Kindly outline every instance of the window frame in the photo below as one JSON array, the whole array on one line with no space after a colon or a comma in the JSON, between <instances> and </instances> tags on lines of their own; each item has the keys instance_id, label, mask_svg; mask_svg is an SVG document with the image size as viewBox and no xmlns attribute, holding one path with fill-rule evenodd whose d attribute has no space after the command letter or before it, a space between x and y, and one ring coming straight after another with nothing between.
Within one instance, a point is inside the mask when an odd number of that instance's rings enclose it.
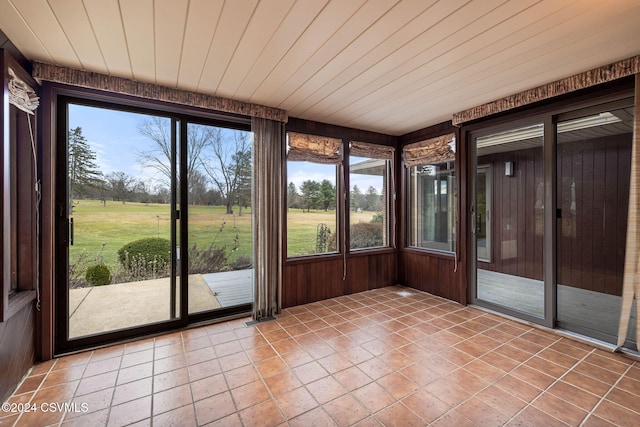
<instances>
[{"instance_id":1,"label":"window frame","mask_svg":"<svg viewBox=\"0 0 640 427\"><path fill-rule=\"evenodd\" d=\"M387 190L384 199L386 214L386 227L383 228L383 240L387 239L385 245L359 248L351 248L351 187L351 158L356 157L374 160L377 158L364 156L352 156L350 148L344 160L345 168L345 181L348 185L345 196L346 197L345 208L348 213L344 225L346 229L348 237L348 249L346 245L347 253L353 254L357 254L365 252L392 250L396 248L396 233L395 206L394 202L397 191L395 181L395 147L391 147L392 154L390 159L379 159L386 162L385 169L384 184ZM374 145L381 145L366 142L363 144ZM349 145L355 141L351 141L347 144Z\"/></svg>"},{"instance_id":2,"label":"window frame","mask_svg":"<svg viewBox=\"0 0 640 427\"><path fill-rule=\"evenodd\" d=\"M0 275L2 279L2 302L0 306L0 322L7 321L24 307L35 300L38 278L37 245L37 197L35 189L37 179L36 174L38 167L34 160L37 156L37 145L35 140L37 133L37 111L26 120L26 114L9 103L9 68L13 71L16 77L28 85L34 90L38 88L37 84L23 68L5 51L0 48L0 67L3 71L3 100L0 106L2 143L0 154L0 179L2 183L2 194L0 198L0 209L2 217L2 225L0 229L0 255L2 259L0 266Z\"/></svg>"},{"instance_id":3,"label":"window frame","mask_svg":"<svg viewBox=\"0 0 640 427\"><path fill-rule=\"evenodd\" d=\"M345 183L344 178L344 164L346 156L344 140L341 140L340 146L341 158L340 163L334 162L323 163L310 160L289 160L288 155L288 147L284 162L284 175L285 179L284 188L284 198L285 202L283 207L284 211L283 219L284 239L283 257L286 261L297 260L315 259L321 257L339 257L343 255L345 232L344 227L345 219L345 214L344 197L340 197L344 194ZM336 209L336 250L319 253L313 253L289 256L289 205L288 195L289 175L289 162L302 162L304 161L311 163L333 165L335 169ZM287 147L289 143L289 134L294 133L312 137L325 138L336 140L341 139L339 138L305 132L291 131L286 131Z\"/></svg>"},{"instance_id":4,"label":"window frame","mask_svg":"<svg viewBox=\"0 0 640 427\"><path fill-rule=\"evenodd\" d=\"M457 257L460 245L460 182L462 178L460 167L460 140L458 132L452 130L448 130L422 139L413 141L402 146L400 151L401 159L401 169L403 193L404 197L403 206L405 212L403 216L405 225L404 226L402 238L404 250L446 257ZM453 234L453 242L454 246L453 250L442 250L434 248L416 246L411 244L412 222L412 205L413 197L410 196L411 188L411 169L416 166L407 166L405 160L405 148L409 145L420 142L434 140L450 136L453 137L454 145L453 169L448 171L455 177L453 186L455 197L453 204L455 211L453 217L454 218L452 227L456 230ZM433 162L430 164L438 164L444 162Z\"/></svg>"}]
</instances>

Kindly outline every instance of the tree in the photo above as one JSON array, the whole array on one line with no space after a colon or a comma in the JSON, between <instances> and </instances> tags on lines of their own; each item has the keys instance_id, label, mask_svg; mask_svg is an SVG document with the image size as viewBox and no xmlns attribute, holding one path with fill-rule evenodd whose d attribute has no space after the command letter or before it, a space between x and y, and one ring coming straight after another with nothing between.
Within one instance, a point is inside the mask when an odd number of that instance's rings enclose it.
<instances>
[{"instance_id":1,"label":"tree","mask_svg":"<svg viewBox=\"0 0 640 427\"><path fill-rule=\"evenodd\" d=\"M354 185L352 190L350 194L350 205L352 210L356 211L361 208L361 207L363 203L364 197L361 191L357 185Z\"/></svg>"},{"instance_id":2,"label":"tree","mask_svg":"<svg viewBox=\"0 0 640 427\"><path fill-rule=\"evenodd\" d=\"M332 206L336 206L336 187L328 180L326 179L321 182L320 187L320 201L322 208L326 211Z\"/></svg>"},{"instance_id":3,"label":"tree","mask_svg":"<svg viewBox=\"0 0 640 427\"><path fill-rule=\"evenodd\" d=\"M208 190L207 185L207 176L199 171L195 171L192 175L190 180L189 191L189 203L193 205L203 205Z\"/></svg>"},{"instance_id":4,"label":"tree","mask_svg":"<svg viewBox=\"0 0 640 427\"><path fill-rule=\"evenodd\" d=\"M233 214L232 206L241 186L246 190L246 182L251 173L251 144L248 132L225 130L218 128L212 128L212 133L207 145L207 157L203 156L202 167L226 201L226 214Z\"/></svg>"},{"instance_id":5,"label":"tree","mask_svg":"<svg viewBox=\"0 0 640 427\"><path fill-rule=\"evenodd\" d=\"M370 186L367 191L364 197L365 201L363 209L370 211L378 211L380 207L380 197L375 187Z\"/></svg>"},{"instance_id":6,"label":"tree","mask_svg":"<svg viewBox=\"0 0 640 427\"><path fill-rule=\"evenodd\" d=\"M169 119L156 116L152 116L143 120L138 125L138 131L154 143L154 147L146 151L139 151L137 154L138 164L159 171L161 182L169 188L171 184L172 160L171 131L171 123ZM187 179L190 193L192 193L191 182L197 180L196 173L201 162L201 157L205 148L210 141L216 128L210 126L191 124L187 124Z\"/></svg>"},{"instance_id":7,"label":"tree","mask_svg":"<svg viewBox=\"0 0 640 427\"><path fill-rule=\"evenodd\" d=\"M117 201L121 201L123 205L127 201L134 189L136 182L135 178L129 175L124 172L119 171L117 172L113 172L107 175L107 179L110 185L111 189L112 198Z\"/></svg>"},{"instance_id":8,"label":"tree","mask_svg":"<svg viewBox=\"0 0 640 427\"><path fill-rule=\"evenodd\" d=\"M73 201L76 197L83 196L100 187L103 182L102 178L102 174L99 170L96 161L97 157L95 151L92 150L82 132L81 126L74 129L70 129L68 140L68 163L69 207L69 212L71 212Z\"/></svg>"},{"instance_id":9,"label":"tree","mask_svg":"<svg viewBox=\"0 0 640 427\"><path fill-rule=\"evenodd\" d=\"M297 189L294 183L290 182L288 185L287 192L287 207L290 208L298 208L300 205L299 200L300 196L297 191Z\"/></svg>"},{"instance_id":10,"label":"tree","mask_svg":"<svg viewBox=\"0 0 640 427\"><path fill-rule=\"evenodd\" d=\"M321 186L317 181L308 180L303 182L300 188L301 190L301 194L303 213L306 207L308 213L311 208L317 208L320 200L320 194Z\"/></svg>"},{"instance_id":11,"label":"tree","mask_svg":"<svg viewBox=\"0 0 640 427\"><path fill-rule=\"evenodd\" d=\"M250 206L251 202L252 178L251 161L252 163L250 148L243 152L239 152L232 156L232 161L237 164L238 178L236 191L235 191L237 203L239 207L239 216L242 216L242 208Z\"/></svg>"}]
</instances>

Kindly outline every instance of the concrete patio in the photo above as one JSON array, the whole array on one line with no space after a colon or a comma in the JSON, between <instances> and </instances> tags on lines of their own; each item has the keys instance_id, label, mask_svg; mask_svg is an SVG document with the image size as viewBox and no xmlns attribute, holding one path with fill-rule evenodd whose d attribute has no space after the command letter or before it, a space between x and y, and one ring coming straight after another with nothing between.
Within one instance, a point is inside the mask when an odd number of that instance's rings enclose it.
<instances>
[{"instance_id":1,"label":"concrete patio","mask_svg":"<svg viewBox=\"0 0 640 427\"><path fill-rule=\"evenodd\" d=\"M151 280L73 289L69 289L69 339L170 320L170 282L169 277ZM190 314L243 304L251 303L253 299L253 269L206 274L189 275L189 310ZM180 304L179 293L176 289L176 305ZM179 316L179 306L175 312Z\"/></svg>"}]
</instances>

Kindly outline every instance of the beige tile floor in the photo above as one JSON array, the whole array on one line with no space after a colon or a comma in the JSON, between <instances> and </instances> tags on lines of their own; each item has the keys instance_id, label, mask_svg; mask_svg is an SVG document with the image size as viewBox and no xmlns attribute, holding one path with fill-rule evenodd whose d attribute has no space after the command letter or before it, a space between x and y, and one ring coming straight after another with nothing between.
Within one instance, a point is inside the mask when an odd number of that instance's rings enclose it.
<instances>
[{"instance_id":1,"label":"beige tile floor","mask_svg":"<svg viewBox=\"0 0 640 427\"><path fill-rule=\"evenodd\" d=\"M75 402L77 411L47 412L40 410L19 415L2 413L0 424L24 426L64 425L95 426L108 425L167 426L222 425L361 426L398 425L484 426L503 425L526 426L635 426L640 425L640 366L633 360L501 317L407 288L389 287L284 310L278 320L247 328L244 319L211 325L73 355L36 365L8 402L27 403L37 408L56 402Z\"/></svg>"}]
</instances>

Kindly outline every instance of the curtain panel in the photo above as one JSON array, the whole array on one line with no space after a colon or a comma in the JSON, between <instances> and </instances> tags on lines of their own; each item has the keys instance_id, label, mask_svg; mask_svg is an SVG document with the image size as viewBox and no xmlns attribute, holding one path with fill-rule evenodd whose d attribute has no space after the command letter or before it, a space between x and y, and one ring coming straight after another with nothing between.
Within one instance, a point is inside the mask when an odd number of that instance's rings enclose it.
<instances>
[{"instance_id":1,"label":"curtain panel","mask_svg":"<svg viewBox=\"0 0 640 427\"><path fill-rule=\"evenodd\" d=\"M640 74L635 75L634 122L631 165L630 188L626 247L624 269L622 302L616 351L623 347L627 337L633 302L636 304L636 336L632 338L638 343L638 333L640 329L640 230Z\"/></svg>"},{"instance_id":2,"label":"curtain panel","mask_svg":"<svg viewBox=\"0 0 640 427\"><path fill-rule=\"evenodd\" d=\"M283 254L282 236L284 199L283 194L283 160L285 152L285 146L284 123L276 121L253 117L252 122L252 128L254 135L253 157L254 162L253 175L253 205L254 263L255 268L254 279L254 298L253 321L261 321L272 319L281 309L282 264Z\"/></svg>"}]
</instances>

